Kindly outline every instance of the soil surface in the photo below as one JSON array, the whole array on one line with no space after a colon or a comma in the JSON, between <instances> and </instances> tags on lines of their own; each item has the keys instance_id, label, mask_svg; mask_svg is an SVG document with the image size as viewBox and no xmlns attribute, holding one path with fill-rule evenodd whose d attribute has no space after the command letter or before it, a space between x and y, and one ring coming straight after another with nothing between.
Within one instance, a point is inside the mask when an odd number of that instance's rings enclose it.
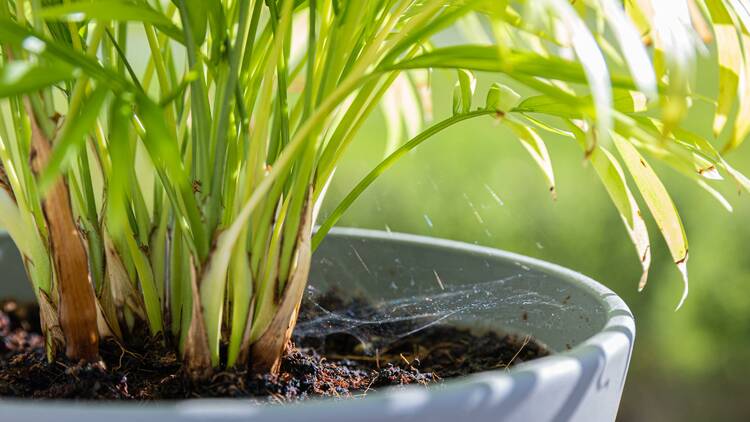
<instances>
[{"instance_id":1,"label":"soil surface","mask_svg":"<svg viewBox=\"0 0 750 422\"><path fill-rule=\"evenodd\" d=\"M289 344L279 376L256 376L242 370L232 369L217 371L210 380L195 383L182 371L179 357L160 339L149 338L143 342L123 346L112 340L101 341L101 355L105 368L78 364L60 356L53 364L46 361L36 306L20 306L12 301L0 302L0 396L43 398L64 398L118 400L152 400L200 397L249 397L261 402L289 402L317 396L342 397L359 397L383 387L416 384L437 386L444 379L492 369L504 368L549 354L546 348L529 337L489 333L478 335L466 330L446 325L434 325L395 341L372 356L363 353L361 345L353 337L339 334L322 339L296 339L297 345Z\"/></svg>"}]
</instances>

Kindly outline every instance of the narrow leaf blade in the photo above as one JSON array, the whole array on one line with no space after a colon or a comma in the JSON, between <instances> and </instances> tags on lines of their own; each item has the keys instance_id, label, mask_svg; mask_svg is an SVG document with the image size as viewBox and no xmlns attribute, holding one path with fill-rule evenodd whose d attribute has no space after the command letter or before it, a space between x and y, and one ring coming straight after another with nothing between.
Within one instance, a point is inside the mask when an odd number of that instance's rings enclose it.
<instances>
[{"instance_id":1,"label":"narrow leaf blade","mask_svg":"<svg viewBox=\"0 0 750 422\"><path fill-rule=\"evenodd\" d=\"M5 64L0 70L0 98L4 98L18 95L31 93L59 82L71 79L75 76L72 68L62 63L57 63L53 65L35 63L23 61L15 61Z\"/></svg>"},{"instance_id":2,"label":"narrow leaf blade","mask_svg":"<svg viewBox=\"0 0 750 422\"><path fill-rule=\"evenodd\" d=\"M683 275L684 291L677 307L679 309L686 299L688 292L687 272L686 268L688 257L688 243L681 219L671 198L661 181L651 167L631 143L620 136L615 136L615 144L657 224L667 244L674 261Z\"/></svg>"}]
</instances>

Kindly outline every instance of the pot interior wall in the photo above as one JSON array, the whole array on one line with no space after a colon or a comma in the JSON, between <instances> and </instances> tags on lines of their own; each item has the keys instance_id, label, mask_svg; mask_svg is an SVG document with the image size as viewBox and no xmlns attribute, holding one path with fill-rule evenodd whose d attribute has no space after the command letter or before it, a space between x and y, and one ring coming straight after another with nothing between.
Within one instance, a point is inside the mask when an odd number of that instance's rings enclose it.
<instances>
[{"instance_id":1,"label":"pot interior wall","mask_svg":"<svg viewBox=\"0 0 750 422\"><path fill-rule=\"evenodd\" d=\"M564 351L591 337L604 327L607 317L600 295L574 282L574 273L527 258L484 248L442 241L429 242L422 238L377 232L364 236L362 231L342 229L326 239L315 253L308 291L308 299L332 290L343 296L365 297L377 304L381 312L367 317L353 316L349 309L326 309L329 313L298 325L298 334L342 332L352 334L367 343L372 337L384 341L402 336L409 332L389 332L389 323L412 318L414 330L431 324L445 322L480 330L491 329L532 335L556 351Z\"/></svg>"},{"instance_id":2,"label":"pot interior wall","mask_svg":"<svg viewBox=\"0 0 750 422\"><path fill-rule=\"evenodd\" d=\"M27 280L25 269L22 262L21 257L11 238L2 230L0 230L0 300L5 299L14 299L23 302L34 301L35 297L31 285Z\"/></svg>"}]
</instances>

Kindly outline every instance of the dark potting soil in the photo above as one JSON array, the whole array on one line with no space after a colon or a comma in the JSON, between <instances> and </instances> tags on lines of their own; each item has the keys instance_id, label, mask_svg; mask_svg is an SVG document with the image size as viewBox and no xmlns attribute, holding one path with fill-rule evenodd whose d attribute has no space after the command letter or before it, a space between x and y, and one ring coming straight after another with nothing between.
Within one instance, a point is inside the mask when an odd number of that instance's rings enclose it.
<instances>
[{"instance_id":1,"label":"dark potting soil","mask_svg":"<svg viewBox=\"0 0 750 422\"><path fill-rule=\"evenodd\" d=\"M7 301L0 304L0 397L61 398L145 401L202 397L249 397L261 402L289 402L307 398L324 396L341 398L362 396L386 386L400 386L410 384L437 385L444 379L492 369L504 368L549 354L548 350L532 338L491 332L478 335L467 330L445 325L433 325L408 336L396 340L373 356L362 353L359 342L347 335L333 335L324 339L296 339L297 345L289 344L278 376L256 376L243 370L233 369L218 371L208 380L196 382L191 380L181 368L179 357L159 339L148 338L145 342L123 346L112 340L104 340L101 345L101 356L105 367L78 364L60 356L54 363L48 363L45 357L43 339L40 335L37 307ZM311 306L303 307L302 312L315 312Z\"/></svg>"}]
</instances>

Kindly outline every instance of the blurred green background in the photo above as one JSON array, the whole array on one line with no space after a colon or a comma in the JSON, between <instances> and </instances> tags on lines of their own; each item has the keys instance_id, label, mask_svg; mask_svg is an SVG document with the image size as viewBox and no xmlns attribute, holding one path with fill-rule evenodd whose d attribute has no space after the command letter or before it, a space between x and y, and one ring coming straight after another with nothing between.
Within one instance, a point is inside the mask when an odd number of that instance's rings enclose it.
<instances>
[{"instance_id":1,"label":"blurred green background","mask_svg":"<svg viewBox=\"0 0 750 422\"><path fill-rule=\"evenodd\" d=\"M735 207L731 214L703 190L671 170L653 163L673 196L685 224L690 244L690 295L682 310L674 312L683 288L680 276L652 219L648 218L654 259L647 288L639 294L636 287L641 272L639 261L614 206L575 141L544 134L556 174L558 198L552 201L539 169L508 130L489 119L471 121L444 131L410 153L371 186L344 216L338 225L392 230L453 239L504 249L555 262L583 273L609 286L629 304L637 320L636 344L618 421L659 421L750 420L750 409L745 398L750 392L750 298L746 290L750 287L750 228L747 224L750 213L750 195L738 193L738 187L729 179L715 185ZM382 116L376 115L366 124L335 175L321 217L325 216L368 170L383 157L385 146L385 127ZM442 118L450 114L453 74L433 74L435 118ZM697 101L685 126L709 137L714 105ZM710 55L698 65L697 94L710 95L716 92L716 64ZM750 175L750 145L746 144L727 158L736 168ZM482 101L491 78L480 75L476 101Z\"/></svg>"}]
</instances>

